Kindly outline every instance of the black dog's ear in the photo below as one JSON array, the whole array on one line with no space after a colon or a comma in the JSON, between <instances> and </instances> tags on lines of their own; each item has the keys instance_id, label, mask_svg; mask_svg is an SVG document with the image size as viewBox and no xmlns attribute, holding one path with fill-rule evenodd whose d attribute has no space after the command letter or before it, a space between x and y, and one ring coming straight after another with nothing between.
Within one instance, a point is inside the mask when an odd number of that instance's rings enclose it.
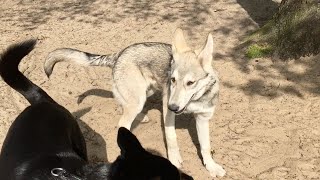
<instances>
[{"instance_id":1,"label":"black dog's ear","mask_svg":"<svg viewBox=\"0 0 320 180\"><path fill-rule=\"evenodd\" d=\"M127 129L123 127L120 127L118 131L117 142L121 150L121 155L126 156L135 155L135 156L137 155L145 152L145 149L143 148L138 140L134 134L133 134Z\"/></svg>"}]
</instances>

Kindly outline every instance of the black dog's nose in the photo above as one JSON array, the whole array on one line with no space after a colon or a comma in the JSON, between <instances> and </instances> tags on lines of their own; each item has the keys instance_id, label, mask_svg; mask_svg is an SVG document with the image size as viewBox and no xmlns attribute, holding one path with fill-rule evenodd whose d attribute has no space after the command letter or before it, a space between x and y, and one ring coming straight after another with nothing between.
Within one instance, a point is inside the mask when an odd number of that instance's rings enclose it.
<instances>
[{"instance_id":1,"label":"black dog's nose","mask_svg":"<svg viewBox=\"0 0 320 180\"><path fill-rule=\"evenodd\" d=\"M179 106L175 105L177 104L171 104L173 105L169 105L168 108L170 110L174 112L177 112L179 110Z\"/></svg>"}]
</instances>

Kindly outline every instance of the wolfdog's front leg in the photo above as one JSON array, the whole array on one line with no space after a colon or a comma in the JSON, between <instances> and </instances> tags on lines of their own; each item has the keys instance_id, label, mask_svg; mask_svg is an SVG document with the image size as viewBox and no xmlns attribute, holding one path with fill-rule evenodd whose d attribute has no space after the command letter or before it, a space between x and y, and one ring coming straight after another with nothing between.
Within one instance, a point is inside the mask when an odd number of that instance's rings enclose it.
<instances>
[{"instance_id":1,"label":"wolfdog's front leg","mask_svg":"<svg viewBox=\"0 0 320 180\"><path fill-rule=\"evenodd\" d=\"M201 114L197 114L195 115L196 119L196 126L198 137L200 143L201 151L202 156L204 165L205 165L207 170L209 171L211 176L216 177L217 175L220 176L224 176L226 172L223 168L212 159L211 154L210 138L209 127L209 121L212 116L212 113L203 113Z\"/></svg>"},{"instance_id":2,"label":"wolfdog's front leg","mask_svg":"<svg viewBox=\"0 0 320 180\"><path fill-rule=\"evenodd\" d=\"M172 164L179 168L181 167L182 159L180 154L178 145L177 140L175 128L175 115L172 111L168 110L168 105L167 107L168 99L167 94L164 93L163 98L163 113L165 132L166 143L167 145L168 157Z\"/></svg>"}]
</instances>

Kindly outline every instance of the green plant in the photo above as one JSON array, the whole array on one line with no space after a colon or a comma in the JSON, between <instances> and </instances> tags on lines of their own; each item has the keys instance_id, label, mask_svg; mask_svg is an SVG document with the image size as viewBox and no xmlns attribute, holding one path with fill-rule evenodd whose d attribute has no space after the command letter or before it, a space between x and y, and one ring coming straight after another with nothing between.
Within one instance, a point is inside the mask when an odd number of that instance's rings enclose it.
<instances>
[{"instance_id":1,"label":"green plant","mask_svg":"<svg viewBox=\"0 0 320 180\"><path fill-rule=\"evenodd\" d=\"M273 52L273 48L269 45L262 45L254 44L249 46L246 52L246 56L251 59L256 58L264 57L269 55Z\"/></svg>"}]
</instances>

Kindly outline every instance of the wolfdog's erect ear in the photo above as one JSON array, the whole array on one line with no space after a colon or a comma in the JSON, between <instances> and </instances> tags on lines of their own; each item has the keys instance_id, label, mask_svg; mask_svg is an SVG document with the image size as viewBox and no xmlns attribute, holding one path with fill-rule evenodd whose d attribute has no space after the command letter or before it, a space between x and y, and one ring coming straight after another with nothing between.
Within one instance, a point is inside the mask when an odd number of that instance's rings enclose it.
<instances>
[{"instance_id":1,"label":"wolfdog's erect ear","mask_svg":"<svg viewBox=\"0 0 320 180\"><path fill-rule=\"evenodd\" d=\"M136 156L141 153L145 152L145 150L141 145L137 138L136 139L135 135L130 132L130 131L123 127L120 127L118 131L117 143L121 150L121 155L126 156L124 157L132 155Z\"/></svg>"},{"instance_id":2,"label":"wolfdog's erect ear","mask_svg":"<svg viewBox=\"0 0 320 180\"><path fill-rule=\"evenodd\" d=\"M178 53L182 53L190 50L190 49L187 44L183 34L183 31L179 28L177 28L174 33L174 35L172 43L172 50L173 54Z\"/></svg>"},{"instance_id":3,"label":"wolfdog's erect ear","mask_svg":"<svg viewBox=\"0 0 320 180\"><path fill-rule=\"evenodd\" d=\"M213 38L211 34L212 33L210 33L207 38L206 44L205 46L199 54L198 57L199 58L204 69L209 68L211 68L211 65L213 57Z\"/></svg>"}]
</instances>

